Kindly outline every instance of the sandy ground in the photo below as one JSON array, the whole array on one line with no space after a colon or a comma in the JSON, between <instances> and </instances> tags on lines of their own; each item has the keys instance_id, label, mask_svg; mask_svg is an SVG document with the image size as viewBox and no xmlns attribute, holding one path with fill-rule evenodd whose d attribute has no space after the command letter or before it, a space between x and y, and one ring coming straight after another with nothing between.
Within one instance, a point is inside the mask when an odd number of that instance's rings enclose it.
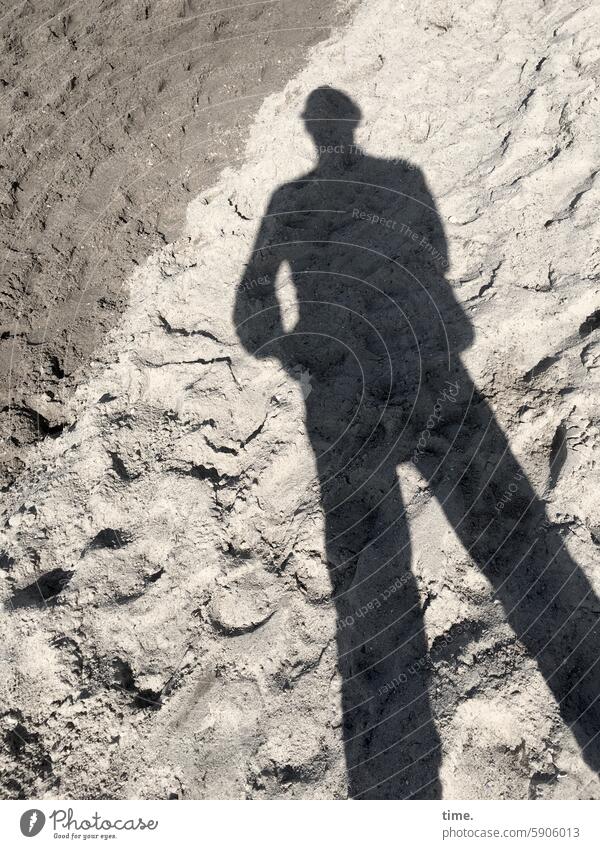
<instances>
[{"instance_id":1,"label":"sandy ground","mask_svg":"<svg viewBox=\"0 0 600 849\"><path fill-rule=\"evenodd\" d=\"M2 45L0 64L1 200L0 205L2 273L0 333L0 431L3 442L0 485L10 483L22 468L27 446L40 437L58 434L65 423L63 403L83 376L83 369L108 329L114 325L127 300L126 276L156 248L174 240L180 234L187 204L203 188L211 184L224 165L239 159L249 122L265 95L279 88L301 65L308 47L328 35L332 23L343 21L352 3L323 5L316 0L233 3L168 0L141 2L106 0L100 3L7 2L0 14Z\"/></svg>"},{"instance_id":2,"label":"sandy ground","mask_svg":"<svg viewBox=\"0 0 600 849\"><path fill-rule=\"evenodd\" d=\"M600 444L597 409L599 325L597 90L600 71L600 37L594 7L563 0L547 3L401 3L378 0L358 5L350 21L311 49L304 68L261 103L241 156L191 199L181 235L148 256L127 280L128 302L71 396L60 404L63 429L20 454L25 468L5 494L2 568L3 620L3 774L5 796L124 798L599 798L597 646L600 518L595 490ZM307 98L321 86L334 86L350 100L331 100L304 125ZM308 129L324 143L319 162ZM151 203L155 223L164 206Z\"/></svg>"}]
</instances>

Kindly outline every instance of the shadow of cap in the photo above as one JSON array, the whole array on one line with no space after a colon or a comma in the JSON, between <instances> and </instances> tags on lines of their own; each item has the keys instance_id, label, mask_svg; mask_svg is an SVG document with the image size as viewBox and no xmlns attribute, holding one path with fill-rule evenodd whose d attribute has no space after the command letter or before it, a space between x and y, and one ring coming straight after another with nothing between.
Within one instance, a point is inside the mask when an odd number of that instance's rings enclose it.
<instances>
[{"instance_id":1,"label":"shadow of cap","mask_svg":"<svg viewBox=\"0 0 600 849\"><path fill-rule=\"evenodd\" d=\"M360 122L362 115L360 108L350 97L340 90L327 86L322 86L312 91L307 98L301 117L306 121L344 121L356 124Z\"/></svg>"}]
</instances>

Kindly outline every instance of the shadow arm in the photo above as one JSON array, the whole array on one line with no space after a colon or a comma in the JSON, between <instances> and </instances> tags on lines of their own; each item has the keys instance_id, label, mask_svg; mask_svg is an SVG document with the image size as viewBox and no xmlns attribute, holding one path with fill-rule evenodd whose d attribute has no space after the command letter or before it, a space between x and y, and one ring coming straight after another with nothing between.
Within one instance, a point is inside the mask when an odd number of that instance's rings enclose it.
<instances>
[{"instance_id":1,"label":"shadow arm","mask_svg":"<svg viewBox=\"0 0 600 849\"><path fill-rule=\"evenodd\" d=\"M455 295L452 284L449 279L450 264L447 240L443 223L433 196L423 175L419 173L417 195L423 201L421 221L419 229L422 234L421 245L423 249L423 254L435 276L439 276L440 283L435 290L435 297L450 340L451 350L458 352L466 349L474 343L474 330L470 319Z\"/></svg>"},{"instance_id":2,"label":"shadow arm","mask_svg":"<svg viewBox=\"0 0 600 849\"><path fill-rule=\"evenodd\" d=\"M241 279L237 286L233 318L239 340L246 351L256 357L277 356L280 338L284 333L279 302L277 298L275 286L276 277L282 261L277 248L272 246L276 241L276 222L275 203L272 198L260 227Z\"/></svg>"}]
</instances>

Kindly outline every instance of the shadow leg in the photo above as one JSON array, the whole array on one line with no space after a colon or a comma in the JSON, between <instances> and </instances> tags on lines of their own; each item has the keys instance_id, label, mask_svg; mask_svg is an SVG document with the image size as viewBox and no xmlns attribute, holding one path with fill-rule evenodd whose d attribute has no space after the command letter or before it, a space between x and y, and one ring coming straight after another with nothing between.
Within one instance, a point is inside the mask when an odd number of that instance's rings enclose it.
<instances>
[{"instance_id":1,"label":"shadow leg","mask_svg":"<svg viewBox=\"0 0 600 849\"><path fill-rule=\"evenodd\" d=\"M600 767L600 605L586 576L568 553L565 535L548 520L545 508L509 448L505 437L486 401L475 392L465 371L456 378L461 391L454 406L447 405L438 434L432 438L429 450L419 457L417 464L429 481L449 520L466 548L489 580L517 637L536 661L558 705L564 721L571 727L587 762L596 772Z\"/></svg>"},{"instance_id":2,"label":"shadow leg","mask_svg":"<svg viewBox=\"0 0 600 849\"><path fill-rule=\"evenodd\" d=\"M323 485L323 505L326 512L327 551L336 598L338 621L337 638L342 689L343 726L350 797L368 799L440 798L439 776L440 745L429 701L429 667L422 614L416 584L410 569L410 546L406 523L397 521L404 511L393 466L364 483L376 465L376 457L362 454L359 472ZM322 481L332 473L322 468Z\"/></svg>"}]
</instances>

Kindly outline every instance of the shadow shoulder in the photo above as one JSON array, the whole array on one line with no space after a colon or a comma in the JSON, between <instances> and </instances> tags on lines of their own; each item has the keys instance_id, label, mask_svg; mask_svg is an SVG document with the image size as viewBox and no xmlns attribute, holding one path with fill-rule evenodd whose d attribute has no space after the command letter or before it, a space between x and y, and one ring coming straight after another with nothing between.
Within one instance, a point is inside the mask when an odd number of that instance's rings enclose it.
<instances>
[{"instance_id":1,"label":"shadow shoulder","mask_svg":"<svg viewBox=\"0 0 600 849\"><path fill-rule=\"evenodd\" d=\"M315 173L311 171L282 183L273 190L269 198L266 211L266 216L274 216L289 211L293 199L308 183L315 182Z\"/></svg>"},{"instance_id":2,"label":"shadow shoulder","mask_svg":"<svg viewBox=\"0 0 600 849\"><path fill-rule=\"evenodd\" d=\"M417 190L421 193L428 193L427 185L424 173L418 164L399 156L390 158L370 157L371 164L365 162L365 172L368 171L383 180L388 187L405 193L408 189Z\"/></svg>"}]
</instances>

